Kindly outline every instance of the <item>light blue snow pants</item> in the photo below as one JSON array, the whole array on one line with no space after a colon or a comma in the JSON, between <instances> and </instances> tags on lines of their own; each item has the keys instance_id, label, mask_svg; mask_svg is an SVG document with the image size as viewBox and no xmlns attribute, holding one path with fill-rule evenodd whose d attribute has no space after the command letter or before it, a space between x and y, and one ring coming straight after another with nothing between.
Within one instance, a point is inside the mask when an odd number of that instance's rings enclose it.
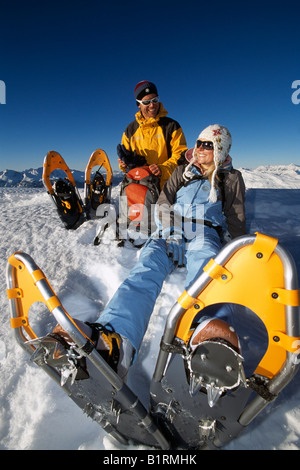
<instances>
[{"instance_id":1,"label":"light blue snow pants","mask_svg":"<svg viewBox=\"0 0 300 470\"><path fill-rule=\"evenodd\" d=\"M143 247L141 251L139 260L126 279L121 285L100 316L97 321L103 325L110 326L118 333L122 335L128 339L137 352L139 349L148 325L157 298L161 290L164 281L167 276L175 267L171 259L167 256L166 249L166 240L161 238L150 238ZM218 236L214 229L206 228L206 237L195 237L189 244L188 248L185 252L187 272L185 287L186 288L198 277L206 263L218 253L221 247L220 241Z\"/></svg>"}]
</instances>

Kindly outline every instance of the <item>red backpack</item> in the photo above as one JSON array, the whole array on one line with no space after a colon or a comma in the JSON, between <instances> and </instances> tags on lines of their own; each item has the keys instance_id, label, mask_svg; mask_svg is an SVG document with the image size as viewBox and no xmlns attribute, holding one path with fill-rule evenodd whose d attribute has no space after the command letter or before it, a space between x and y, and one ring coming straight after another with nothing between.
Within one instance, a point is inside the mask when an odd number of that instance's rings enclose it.
<instances>
[{"instance_id":1,"label":"red backpack","mask_svg":"<svg viewBox=\"0 0 300 470\"><path fill-rule=\"evenodd\" d=\"M156 227L154 219L154 207L160 193L159 178L151 173L148 166L134 168L125 175L121 184L119 214L119 239L128 239L132 241L139 239L141 245L146 241L150 234L154 231Z\"/></svg>"}]
</instances>

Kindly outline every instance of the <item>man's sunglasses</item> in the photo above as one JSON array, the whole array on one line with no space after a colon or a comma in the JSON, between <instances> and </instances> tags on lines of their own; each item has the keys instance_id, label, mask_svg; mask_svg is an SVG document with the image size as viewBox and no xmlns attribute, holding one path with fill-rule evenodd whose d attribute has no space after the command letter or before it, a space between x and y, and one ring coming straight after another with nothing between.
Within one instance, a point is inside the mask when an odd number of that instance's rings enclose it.
<instances>
[{"instance_id":1,"label":"man's sunglasses","mask_svg":"<svg viewBox=\"0 0 300 470\"><path fill-rule=\"evenodd\" d=\"M138 103L143 105L146 106L150 105L150 103L151 103L155 104L159 102L159 96L157 96L151 99L145 100L136 100Z\"/></svg>"},{"instance_id":2,"label":"man's sunglasses","mask_svg":"<svg viewBox=\"0 0 300 470\"><path fill-rule=\"evenodd\" d=\"M213 142L209 141L205 141L197 140L196 144L197 148L200 148L201 145L203 149L208 150L213 150Z\"/></svg>"}]
</instances>

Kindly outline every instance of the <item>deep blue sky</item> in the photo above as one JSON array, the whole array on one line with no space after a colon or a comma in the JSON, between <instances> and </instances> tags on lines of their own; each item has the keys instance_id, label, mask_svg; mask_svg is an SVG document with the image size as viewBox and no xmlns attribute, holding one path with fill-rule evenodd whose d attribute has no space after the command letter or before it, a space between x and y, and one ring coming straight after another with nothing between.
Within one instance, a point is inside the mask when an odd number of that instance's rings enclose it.
<instances>
[{"instance_id":1,"label":"deep blue sky","mask_svg":"<svg viewBox=\"0 0 300 470\"><path fill-rule=\"evenodd\" d=\"M102 147L109 155L113 168L117 168L116 147L127 124L132 121L137 110L132 91L138 81L146 79L156 83L161 99L170 116L180 122L191 148L200 131L209 124L219 123L228 127L233 137L232 155L235 167L254 168L260 165L300 163L300 105L292 104L292 83L300 78L300 1L245 1L153 0L149 1L43 0L0 0L0 79L6 83L6 105L0 105L0 169L20 170L42 166L43 158L49 149L60 152L72 169L83 170L92 152Z\"/></svg>"}]
</instances>

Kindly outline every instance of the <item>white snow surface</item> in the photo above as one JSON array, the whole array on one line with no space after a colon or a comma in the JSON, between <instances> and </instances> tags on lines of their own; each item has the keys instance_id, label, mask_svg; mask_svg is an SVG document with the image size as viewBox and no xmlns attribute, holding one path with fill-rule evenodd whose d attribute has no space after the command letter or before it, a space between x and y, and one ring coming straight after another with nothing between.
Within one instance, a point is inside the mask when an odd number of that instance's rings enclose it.
<instances>
[{"instance_id":1,"label":"white snow surface","mask_svg":"<svg viewBox=\"0 0 300 470\"><path fill-rule=\"evenodd\" d=\"M45 274L66 309L73 317L94 322L138 258L140 252L130 245L120 248L111 240L108 231L101 246L94 246L93 241L97 227L96 221L88 221L75 231L65 230L45 190L34 187L0 187L1 287L0 370L1 381L0 396L0 450L121 450L146 449L142 446L123 446L107 435L100 426L87 417L43 371L28 361L28 356L15 341L10 325L9 307L6 292L5 272L8 257L19 250L29 253ZM247 188L247 221L249 233L260 232L278 238L280 243L292 253L299 272L300 260L300 166L290 165L260 167L255 170L241 169ZM300 372L291 383L285 388L276 401L269 405L245 430L241 435L224 448L228 450L300 450ZM183 290L185 271L181 269L174 272L166 280L157 302L137 360L130 371L128 384L147 406L149 385L156 361L160 340L168 312ZM31 321L47 334L55 324L54 318L44 312L40 312ZM113 198L117 198L120 186L114 186L112 194Z\"/></svg>"}]
</instances>

